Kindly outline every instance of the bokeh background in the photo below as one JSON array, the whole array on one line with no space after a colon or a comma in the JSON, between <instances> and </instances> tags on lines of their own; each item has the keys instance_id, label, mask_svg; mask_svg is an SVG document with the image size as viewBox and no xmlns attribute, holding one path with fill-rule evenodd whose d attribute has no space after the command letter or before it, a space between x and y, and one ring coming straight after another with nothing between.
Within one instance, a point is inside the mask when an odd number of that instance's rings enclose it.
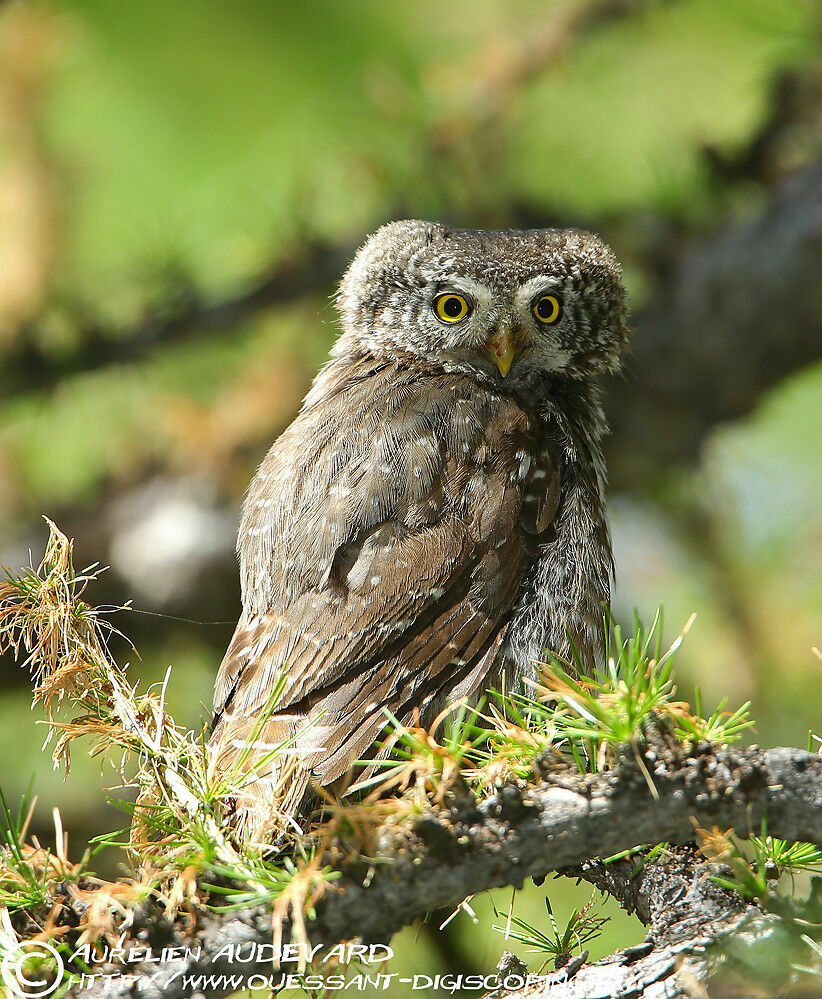
<instances>
[{"instance_id":1,"label":"bokeh background","mask_svg":"<svg viewBox=\"0 0 822 999\"><path fill-rule=\"evenodd\" d=\"M213 678L240 604L233 544L242 494L269 443L289 421L336 334L333 285L362 237L386 220L414 215L472 227L584 226L602 233L623 260L637 329L625 380L609 384L611 515L618 569L617 615L625 619L635 605L647 619L661 603L671 637L694 610L698 616L679 659L678 686L686 698L699 686L706 706L751 700L758 742L806 745L808 730L822 725L822 666L810 646L822 643L822 8L812 0L417 0L233 0L0 2L0 562L16 567L43 554L45 513L76 539L76 561L112 567L88 595L93 603L134 605L113 619L140 651L117 650L146 685L173 666L168 702L192 726L207 715ZM0 676L0 783L10 803L20 799L32 778L39 800L33 829L48 842L52 806L58 804L78 855L89 836L124 824L105 796L113 775L76 752L69 782L52 772L23 671L7 660ZM473 900L479 923L463 912L439 933L438 919L401 935L397 968L407 971L493 970L511 891ZM544 925L546 893L560 921L590 893L563 880L519 893L516 912ZM617 913L591 956L643 938L638 922Z\"/></svg>"}]
</instances>

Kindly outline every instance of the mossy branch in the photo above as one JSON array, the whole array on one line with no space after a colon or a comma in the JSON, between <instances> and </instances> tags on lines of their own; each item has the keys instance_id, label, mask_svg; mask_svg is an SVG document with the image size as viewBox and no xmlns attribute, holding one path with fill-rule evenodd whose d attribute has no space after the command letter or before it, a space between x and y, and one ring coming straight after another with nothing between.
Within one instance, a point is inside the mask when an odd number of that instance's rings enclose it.
<instances>
[{"instance_id":1,"label":"mossy branch","mask_svg":"<svg viewBox=\"0 0 822 999\"><path fill-rule=\"evenodd\" d=\"M761 750L703 746L676 757L650 751L643 762L653 771L659 797L653 798L631 753L611 773L588 775L558 772L541 784L524 789L508 784L481 804L428 810L408 824L379 832L372 857L344 860L336 886L316 903L313 919L304 925L312 945L330 945L357 937L367 943L384 941L432 908L457 905L471 894L506 885L521 887L524 881L648 843L686 843L694 838L694 823L735 827L741 836L758 829L765 814L770 832L786 839L811 841L822 848L822 757L802 751L786 749ZM141 910L134 928L157 940L173 940L177 946L202 947L201 956L170 965L161 988L146 991L146 980L157 972L156 964L128 968L141 982L90 990L87 995L181 997L194 994L198 975L218 976L232 970L231 962L215 956L229 941L242 948L271 942L271 909L258 904L218 917L202 913L193 934L167 921L159 911ZM738 894L716 890L716 898L725 902L714 928L703 918L698 946L753 910ZM271 964L244 967L244 973L272 973ZM702 877L708 877L712 868L702 864ZM688 877L700 880L693 866Z\"/></svg>"}]
</instances>

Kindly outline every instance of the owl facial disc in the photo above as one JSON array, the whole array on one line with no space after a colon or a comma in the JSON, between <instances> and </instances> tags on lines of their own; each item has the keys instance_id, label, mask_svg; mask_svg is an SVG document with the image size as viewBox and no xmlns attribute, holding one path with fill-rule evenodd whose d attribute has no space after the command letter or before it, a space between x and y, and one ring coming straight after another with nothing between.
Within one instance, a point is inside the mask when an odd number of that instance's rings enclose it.
<instances>
[{"instance_id":1,"label":"owl facial disc","mask_svg":"<svg viewBox=\"0 0 822 999\"><path fill-rule=\"evenodd\" d=\"M533 383L546 376L579 379L619 370L628 342L626 303L618 262L609 248L598 237L581 231L554 229L515 231L452 230L438 223L408 220L388 224L371 237L354 258L341 284L338 296L343 332L334 351L340 355L360 349L378 358L417 357L486 381L505 381L505 393L527 393Z\"/></svg>"}]
</instances>

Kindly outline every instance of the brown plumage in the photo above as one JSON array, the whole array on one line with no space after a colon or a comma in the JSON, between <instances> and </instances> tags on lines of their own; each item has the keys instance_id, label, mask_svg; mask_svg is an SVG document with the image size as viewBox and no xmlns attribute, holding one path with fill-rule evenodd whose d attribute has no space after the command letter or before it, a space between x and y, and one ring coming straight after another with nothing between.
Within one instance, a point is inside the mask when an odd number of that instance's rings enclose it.
<instances>
[{"instance_id":1,"label":"brown plumage","mask_svg":"<svg viewBox=\"0 0 822 999\"><path fill-rule=\"evenodd\" d=\"M219 672L214 695L215 721L210 743L214 768L238 782L237 816L255 838L275 835L300 806L309 781L325 786L345 775L353 760L367 755L385 723L384 707L407 723L416 707L429 720L444 704L531 672L546 646L567 655L569 633L588 662L596 652L601 601L608 598L611 557L602 504L603 475L599 444L604 427L592 375L616 364L625 345L624 302L616 263L596 237L574 233L455 233L427 222L386 226L363 248L345 277L340 296L344 332L297 418L271 448L249 490L239 536L244 611ZM544 286L562 300L561 317L549 331L536 314L529 325L519 291L524 285L528 308ZM431 310L444 294L463 298L470 312L457 321ZM261 728L259 720L277 682L281 685L273 712ZM271 749L286 746L272 761Z\"/></svg>"}]
</instances>

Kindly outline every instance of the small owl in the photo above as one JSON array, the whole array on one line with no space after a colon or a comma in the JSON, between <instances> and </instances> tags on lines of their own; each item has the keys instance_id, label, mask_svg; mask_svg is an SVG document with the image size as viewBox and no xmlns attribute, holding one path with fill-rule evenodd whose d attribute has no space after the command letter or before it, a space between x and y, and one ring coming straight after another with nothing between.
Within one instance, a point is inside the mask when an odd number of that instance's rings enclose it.
<instances>
[{"instance_id":1,"label":"small owl","mask_svg":"<svg viewBox=\"0 0 822 999\"><path fill-rule=\"evenodd\" d=\"M618 370L628 342L625 296L617 260L597 236L574 230L489 231L455 230L420 220L387 224L363 245L342 280L338 298L342 332L295 419L269 450L248 491L239 536L243 612L216 679L210 753L217 773L248 775L238 788L235 818L255 841L270 837L298 812L309 785L328 786L345 779L353 761L368 755L386 722L385 708L405 724L417 709L424 724L446 705L504 684L507 690L536 673L548 650L568 659L572 644L584 670L602 649L602 604L609 599L613 558L604 513L603 417L597 375Z\"/></svg>"}]
</instances>

